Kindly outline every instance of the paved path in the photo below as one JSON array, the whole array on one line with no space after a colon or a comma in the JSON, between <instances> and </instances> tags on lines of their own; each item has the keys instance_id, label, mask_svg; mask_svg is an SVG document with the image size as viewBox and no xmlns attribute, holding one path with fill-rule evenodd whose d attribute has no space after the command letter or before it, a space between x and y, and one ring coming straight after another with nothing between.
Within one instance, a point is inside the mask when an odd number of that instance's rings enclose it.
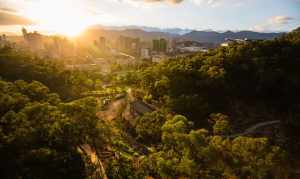
<instances>
[{"instance_id":1,"label":"paved path","mask_svg":"<svg viewBox=\"0 0 300 179\"><path fill-rule=\"evenodd\" d=\"M280 123L282 121L278 120L273 120L275 121L270 121L259 123L253 126L252 126L244 131L243 133L236 134L228 136L225 136L231 138L232 138L240 136L244 136L255 133L258 129L268 126L272 126Z\"/></svg>"}]
</instances>

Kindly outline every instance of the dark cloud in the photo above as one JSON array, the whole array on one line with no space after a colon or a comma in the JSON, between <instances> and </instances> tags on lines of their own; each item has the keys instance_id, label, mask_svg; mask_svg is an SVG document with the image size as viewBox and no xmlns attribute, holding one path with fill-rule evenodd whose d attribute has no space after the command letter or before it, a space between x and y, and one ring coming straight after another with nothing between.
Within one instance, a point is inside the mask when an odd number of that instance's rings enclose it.
<instances>
[{"instance_id":1,"label":"dark cloud","mask_svg":"<svg viewBox=\"0 0 300 179\"><path fill-rule=\"evenodd\" d=\"M33 21L30 20L24 17L14 14L3 11L0 11L0 25L28 25L33 24Z\"/></svg>"}]
</instances>

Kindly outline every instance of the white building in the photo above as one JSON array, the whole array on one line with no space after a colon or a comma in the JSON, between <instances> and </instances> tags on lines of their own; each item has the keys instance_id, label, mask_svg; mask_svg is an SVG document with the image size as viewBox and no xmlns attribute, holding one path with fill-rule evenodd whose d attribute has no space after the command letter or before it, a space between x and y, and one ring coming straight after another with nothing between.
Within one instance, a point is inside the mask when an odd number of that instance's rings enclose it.
<instances>
[{"instance_id":1,"label":"white building","mask_svg":"<svg viewBox=\"0 0 300 179\"><path fill-rule=\"evenodd\" d=\"M163 55L153 55L152 58L152 62L156 63L160 63L162 61L167 59L167 56Z\"/></svg>"},{"instance_id":2,"label":"white building","mask_svg":"<svg viewBox=\"0 0 300 179\"><path fill-rule=\"evenodd\" d=\"M146 48L142 48L141 51L141 58L146 59L150 59L151 58L150 53L150 49Z\"/></svg>"},{"instance_id":3,"label":"white building","mask_svg":"<svg viewBox=\"0 0 300 179\"><path fill-rule=\"evenodd\" d=\"M229 46L229 42L225 42L220 44L222 45L220 46L224 47L228 47Z\"/></svg>"},{"instance_id":4,"label":"white building","mask_svg":"<svg viewBox=\"0 0 300 179\"><path fill-rule=\"evenodd\" d=\"M188 47L182 47L178 49L182 52L208 52L208 50L204 47L194 46L190 46Z\"/></svg>"},{"instance_id":5,"label":"white building","mask_svg":"<svg viewBox=\"0 0 300 179\"><path fill-rule=\"evenodd\" d=\"M224 43L221 43L222 48L223 47L227 47L233 44L240 44L245 43L249 41L247 38L243 39L234 39L226 38Z\"/></svg>"}]
</instances>

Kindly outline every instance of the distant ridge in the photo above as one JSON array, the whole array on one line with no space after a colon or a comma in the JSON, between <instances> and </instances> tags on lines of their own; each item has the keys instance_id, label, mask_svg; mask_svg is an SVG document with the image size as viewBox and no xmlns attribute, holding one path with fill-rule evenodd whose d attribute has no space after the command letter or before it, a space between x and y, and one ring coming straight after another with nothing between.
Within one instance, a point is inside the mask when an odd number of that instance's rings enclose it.
<instances>
[{"instance_id":1,"label":"distant ridge","mask_svg":"<svg viewBox=\"0 0 300 179\"><path fill-rule=\"evenodd\" d=\"M178 28L161 28L141 26L112 26L94 25L86 29L79 37L80 40L92 42L102 36L108 39L115 40L122 36L126 36L134 38L139 38L145 41L150 41L153 39L162 38L171 39L175 38L179 40L190 40L197 41L203 43L215 44L216 45L224 42L226 38L239 39L259 39L264 40L273 39L281 36L285 33L266 33L250 31L239 31L235 32L231 31L220 32L209 30L203 30L199 31L195 30ZM0 34L5 34L9 36L16 36L17 34L6 32L0 32Z\"/></svg>"},{"instance_id":2,"label":"distant ridge","mask_svg":"<svg viewBox=\"0 0 300 179\"><path fill-rule=\"evenodd\" d=\"M89 41L91 42L97 39L102 36L113 41L118 39L121 36L125 36L133 38L139 38L144 41L150 41L157 38L162 38L171 39L175 37L179 37L179 35L169 34L171 33L159 32L148 32L143 30L137 29L129 29L119 30L121 29L115 30L109 30L105 28L104 29L98 28L92 28L88 29L78 38L84 41Z\"/></svg>"},{"instance_id":3,"label":"distant ridge","mask_svg":"<svg viewBox=\"0 0 300 179\"><path fill-rule=\"evenodd\" d=\"M187 29L175 28L166 28L166 29L150 27L140 26L105 26L98 25L90 27L87 31L90 35L93 34L97 36L101 35L110 38L116 38L121 35L126 36L140 38L144 40L150 40L156 38L168 38L168 39L172 38L190 40L198 41L204 43L208 43L219 44L225 41L226 38L239 39L259 39L264 40L273 39L281 36L285 33L266 33L250 31L239 31L235 32L231 31L220 32L209 30L205 30L199 31Z\"/></svg>"},{"instance_id":4,"label":"distant ridge","mask_svg":"<svg viewBox=\"0 0 300 179\"><path fill-rule=\"evenodd\" d=\"M239 39L245 39L243 38L252 39L256 39L256 40L260 39L264 40L271 39L282 36L285 33L264 33L249 31L242 31L236 32L228 31L221 33L223 32L207 31L192 31L192 32L182 35L181 38L189 40L193 40L201 42L210 43L216 43L216 44L224 42L226 38Z\"/></svg>"},{"instance_id":5,"label":"distant ridge","mask_svg":"<svg viewBox=\"0 0 300 179\"><path fill-rule=\"evenodd\" d=\"M189 33L193 31L192 29L176 28L158 28L156 27L140 26L131 25L127 26L110 26L94 25L89 28L96 29L115 30L120 30L118 31L125 30L142 30L148 32L160 32L172 34L177 35L183 35Z\"/></svg>"}]
</instances>

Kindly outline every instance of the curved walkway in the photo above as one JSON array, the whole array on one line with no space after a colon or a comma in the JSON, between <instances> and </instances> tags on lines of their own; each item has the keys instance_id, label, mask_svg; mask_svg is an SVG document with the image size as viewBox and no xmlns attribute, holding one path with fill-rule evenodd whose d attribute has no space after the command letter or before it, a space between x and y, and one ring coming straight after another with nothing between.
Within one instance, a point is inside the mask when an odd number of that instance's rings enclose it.
<instances>
[{"instance_id":1,"label":"curved walkway","mask_svg":"<svg viewBox=\"0 0 300 179\"><path fill-rule=\"evenodd\" d=\"M243 136L255 133L258 129L268 126L270 126L278 124L282 121L279 120L276 120L272 121L262 122L250 127L250 128L247 129L242 133L226 136L227 137L232 138L240 136Z\"/></svg>"}]
</instances>

